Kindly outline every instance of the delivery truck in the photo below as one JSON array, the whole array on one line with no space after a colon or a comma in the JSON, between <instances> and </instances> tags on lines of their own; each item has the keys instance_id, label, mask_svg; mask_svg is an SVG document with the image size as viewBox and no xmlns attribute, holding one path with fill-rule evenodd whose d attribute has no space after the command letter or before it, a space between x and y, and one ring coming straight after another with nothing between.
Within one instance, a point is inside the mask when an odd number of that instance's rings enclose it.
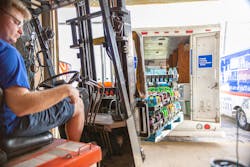
<instances>
[{"instance_id":1,"label":"delivery truck","mask_svg":"<svg viewBox=\"0 0 250 167\"><path fill-rule=\"evenodd\" d=\"M179 102L183 115L180 119L185 120L180 122L178 126L171 126L171 128L159 128L161 132L155 132L159 134L154 136L156 142L166 135L182 136L207 135L216 134L217 130L220 129L221 120L220 105L220 84L219 80L220 76L220 72L219 68L220 64L220 55L221 43L223 40L223 36L221 35L222 27L220 24L213 24L209 25L184 26L174 27L138 28L134 30L140 38L142 57L144 64L147 90L150 90L150 86L147 81L147 76L149 71L157 71L157 69L165 69L167 76L172 70L177 70L177 78L175 84L170 86L176 94L172 102ZM150 96L150 91L146 91L148 96ZM173 120L170 124L173 124L177 121ZM176 106L174 110L179 110ZM154 73L153 75L158 75Z\"/></svg>"},{"instance_id":2,"label":"delivery truck","mask_svg":"<svg viewBox=\"0 0 250 167\"><path fill-rule=\"evenodd\" d=\"M236 118L238 126L243 129L250 131L250 40L250 21L246 22L227 22L225 25L224 50L221 57L220 69L221 73L220 81L221 85L220 88L221 98L221 113L230 117Z\"/></svg>"}]
</instances>

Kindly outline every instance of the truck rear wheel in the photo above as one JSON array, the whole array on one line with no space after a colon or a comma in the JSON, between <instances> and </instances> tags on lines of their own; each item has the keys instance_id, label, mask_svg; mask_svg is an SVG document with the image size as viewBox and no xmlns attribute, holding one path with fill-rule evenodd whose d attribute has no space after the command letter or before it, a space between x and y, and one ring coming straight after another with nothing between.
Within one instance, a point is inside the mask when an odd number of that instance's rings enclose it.
<instances>
[{"instance_id":1,"label":"truck rear wheel","mask_svg":"<svg viewBox=\"0 0 250 167\"><path fill-rule=\"evenodd\" d=\"M237 123L239 126L241 128L245 130L250 131L250 125L247 121L247 118L245 112L240 108L237 109L236 117Z\"/></svg>"}]
</instances>

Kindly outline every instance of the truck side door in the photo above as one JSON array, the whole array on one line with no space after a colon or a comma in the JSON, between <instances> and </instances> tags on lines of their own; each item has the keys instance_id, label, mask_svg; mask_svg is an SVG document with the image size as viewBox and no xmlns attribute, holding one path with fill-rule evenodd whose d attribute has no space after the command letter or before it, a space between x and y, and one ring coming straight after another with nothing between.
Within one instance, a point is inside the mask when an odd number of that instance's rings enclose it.
<instances>
[{"instance_id":1,"label":"truck side door","mask_svg":"<svg viewBox=\"0 0 250 167\"><path fill-rule=\"evenodd\" d=\"M219 97L219 48L220 44L219 43L220 39L219 32L208 32L210 33L193 34L191 38L191 75L192 78L191 87L192 96L191 101L191 108L192 114L191 119L195 121L203 121L216 122L216 123L220 122L220 112L219 108L220 104Z\"/></svg>"}]
</instances>

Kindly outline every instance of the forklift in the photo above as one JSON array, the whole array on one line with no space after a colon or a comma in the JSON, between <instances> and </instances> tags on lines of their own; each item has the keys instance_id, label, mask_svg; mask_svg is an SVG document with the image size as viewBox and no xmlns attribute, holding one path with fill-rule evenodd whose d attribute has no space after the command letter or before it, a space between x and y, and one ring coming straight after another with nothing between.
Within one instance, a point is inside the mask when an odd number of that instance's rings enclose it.
<instances>
[{"instance_id":1,"label":"forklift","mask_svg":"<svg viewBox=\"0 0 250 167\"><path fill-rule=\"evenodd\" d=\"M50 1L38 0L22 0L28 7L32 15L31 21L25 25L24 30L26 30L27 39L20 44L26 65L31 85L34 90L48 89L61 84L72 84L76 82L79 91L85 106L85 125L81 139L79 143L66 140L65 130L63 126L59 127L60 139L54 138L52 133L48 132L36 136L12 138L1 136L0 143L0 151L1 165L6 166L46 166L50 165L63 166L90 166L96 163L99 166L133 166L137 167L142 166L145 156L137 134L134 114L136 105L135 100L135 85L134 68L134 57L131 50L132 44L132 35L130 17L130 12L126 9L125 0L100 0L97 2L100 10L95 12L91 11L91 0L54 0ZM78 50L77 57L79 59L81 67L80 71L69 71L62 73L56 74L53 63L53 59L50 48L50 42L54 34L51 29L42 27L39 16L65 6L75 6L77 17L65 21L71 28L73 44L69 47ZM99 42L105 49L114 70L114 83L108 86L103 83L97 81L96 66L94 48L96 39L93 39L92 20L95 18L101 18L103 26L103 32L104 36ZM36 68L44 69L42 73L46 73L46 79L36 85L35 82L35 77ZM42 162L36 163L38 158L45 157ZM61 149L56 151L52 149Z\"/></svg>"}]
</instances>

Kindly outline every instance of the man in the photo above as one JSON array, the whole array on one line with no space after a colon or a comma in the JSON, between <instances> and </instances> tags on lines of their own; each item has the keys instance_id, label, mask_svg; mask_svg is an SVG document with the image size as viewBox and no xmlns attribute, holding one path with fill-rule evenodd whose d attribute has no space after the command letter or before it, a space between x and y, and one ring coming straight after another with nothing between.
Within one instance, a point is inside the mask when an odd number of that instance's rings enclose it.
<instances>
[{"instance_id":1,"label":"man","mask_svg":"<svg viewBox=\"0 0 250 167\"><path fill-rule=\"evenodd\" d=\"M80 140L84 124L84 108L83 103L79 95L79 91L75 88L68 84L63 85L42 91L29 91L30 87L24 62L22 57L18 51L11 44L15 43L22 34L23 33L22 26L24 19L27 20L30 18L30 14L24 4L18 0L0 0L0 26L1 24L0 33L0 86L3 90L4 94L4 105L0 112L0 135L25 136L35 135L49 130L62 124L66 123L66 133L69 140L78 141Z\"/></svg>"}]
</instances>

